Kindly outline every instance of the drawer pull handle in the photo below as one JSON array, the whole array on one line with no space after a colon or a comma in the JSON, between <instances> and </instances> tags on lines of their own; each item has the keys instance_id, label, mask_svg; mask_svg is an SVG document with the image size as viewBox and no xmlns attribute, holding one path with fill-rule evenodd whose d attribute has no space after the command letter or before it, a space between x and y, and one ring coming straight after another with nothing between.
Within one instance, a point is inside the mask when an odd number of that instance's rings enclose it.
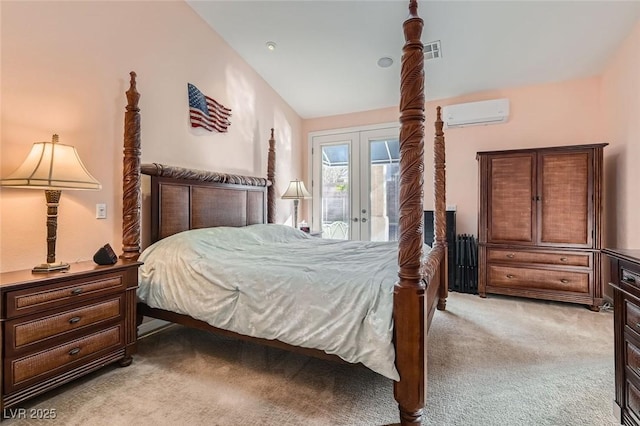
<instances>
[{"instance_id":1,"label":"drawer pull handle","mask_svg":"<svg viewBox=\"0 0 640 426\"><path fill-rule=\"evenodd\" d=\"M77 347L70 350L68 354L71 356L77 355L80 351L80 349L81 348Z\"/></svg>"},{"instance_id":2,"label":"drawer pull handle","mask_svg":"<svg viewBox=\"0 0 640 426\"><path fill-rule=\"evenodd\" d=\"M82 293L83 291L83 289L81 288L76 288L71 291L72 296L73 295L78 295Z\"/></svg>"},{"instance_id":3,"label":"drawer pull handle","mask_svg":"<svg viewBox=\"0 0 640 426\"><path fill-rule=\"evenodd\" d=\"M636 328L639 328L640 330L640 323L636 323Z\"/></svg>"},{"instance_id":4,"label":"drawer pull handle","mask_svg":"<svg viewBox=\"0 0 640 426\"><path fill-rule=\"evenodd\" d=\"M636 282L635 278L631 276L624 276L623 279L623 281L630 283L635 284Z\"/></svg>"},{"instance_id":5,"label":"drawer pull handle","mask_svg":"<svg viewBox=\"0 0 640 426\"><path fill-rule=\"evenodd\" d=\"M566 283L565 284L569 282L569 280L564 278L562 279L560 279L561 284L562 283Z\"/></svg>"},{"instance_id":6,"label":"drawer pull handle","mask_svg":"<svg viewBox=\"0 0 640 426\"><path fill-rule=\"evenodd\" d=\"M73 317L69 319L69 323L72 324L78 323L81 319L79 316L74 316L76 317Z\"/></svg>"},{"instance_id":7,"label":"drawer pull handle","mask_svg":"<svg viewBox=\"0 0 640 426\"><path fill-rule=\"evenodd\" d=\"M562 262L567 262L568 260L569 259L565 257L561 257L560 260Z\"/></svg>"},{"instance_id":8,"label":"drawer pull handle","mask_svg":"<svg viewBox=\"0 0 640 426\"><path fill-rule=\"evenodd\" d=\"M516 256L512 253L510 253L506 255L507 258L512 259Z\"/></svg>"},{"instance_id":9,"label":"drawer pull handle","mask_svg":"<svg viewBox=\"0 0 640 426\"><path fill-rule=\"evenodd\" d=\"M509 279L511 279L515 277L513 274L508 274L505 276Z\"/></svg>"}]
</instances>

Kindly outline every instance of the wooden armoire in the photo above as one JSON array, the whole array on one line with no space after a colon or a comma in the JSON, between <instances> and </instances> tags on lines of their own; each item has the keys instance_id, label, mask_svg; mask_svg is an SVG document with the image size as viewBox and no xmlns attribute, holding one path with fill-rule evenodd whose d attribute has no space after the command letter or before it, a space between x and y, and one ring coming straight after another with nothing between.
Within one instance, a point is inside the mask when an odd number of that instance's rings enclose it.
<instances>
[{"instance_id":1,"label":"wooden armoire","mask_svg":"<svg viewBox=\"0 0 640 426\"><path fill-rule=\"evenodd\" d=\"M602 302L601 270L601 219L603 160L604 144L596 144L486 152L478 152L480 194L479 217L479 265L478 290L481 298L490 293L586 304L593 310L598 310Z\"/></svg>"}]
</instances>

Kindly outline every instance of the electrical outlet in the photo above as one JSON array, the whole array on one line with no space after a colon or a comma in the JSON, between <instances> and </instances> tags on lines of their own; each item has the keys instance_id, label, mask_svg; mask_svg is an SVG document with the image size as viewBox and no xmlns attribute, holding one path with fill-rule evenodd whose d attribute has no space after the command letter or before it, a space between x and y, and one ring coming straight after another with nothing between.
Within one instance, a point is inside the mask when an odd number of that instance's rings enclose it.
<instances>
[{"instance_id":1,"label":"electrical outlet","mask_svg":"<svg viewBox=\"0 0 640 426\"><path fill-rule=\"evenodd\" d=\"M107 208L106 204L102 203L98 203L100 204L96 204L96 218L99 219L106 219L107 217Z\"/></svg>"}]
</instances>

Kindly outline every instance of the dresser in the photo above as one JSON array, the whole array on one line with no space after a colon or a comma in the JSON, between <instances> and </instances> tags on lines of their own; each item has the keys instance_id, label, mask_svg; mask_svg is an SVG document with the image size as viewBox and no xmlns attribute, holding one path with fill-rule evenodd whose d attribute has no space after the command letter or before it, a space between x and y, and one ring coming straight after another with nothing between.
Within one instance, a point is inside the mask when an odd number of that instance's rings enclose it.
<instances>
[{"instance_id":1,"label":"dresser","mask_svg":"<svg viewBox=\"0 0 640 426\"><path fill-rule=\"evenodd\" d=\"M603 252L610 258L610 285L613 290L614 312L615 380L615 401L620 411L621 423L628 425L640 425L640 250L612 249L604 249Z\"/></svg>"},{"instance_id":2,"label":"dresser","mask_svg":"<svg viewBox=\"0 0 640 426\"><path fill-rule=\"evenodd\" d=\"M601 269L601 254L603 149L607 144L583 145L485 152L478 152L480 197L478 225L478 292L482 298L491 293L584 304L597 311L602 302Z\"/></svg>"},{"instance_id":3,"label":"dresser","mask_svg":"<svg viewBox=\"0 0 640 426\"><path fill-rule=\"evenodd\" d=\"M0 292L1 296L0 319L2 323L2 390L1 407L2 411L27 399L116 361L125 366L130 364L136 347L136 295L138 262L119 262L114 265L99 266L92 262L73 263L68 271L34 274L29 270L10 272L0 274Z\"/></svg>"}]
</instances>

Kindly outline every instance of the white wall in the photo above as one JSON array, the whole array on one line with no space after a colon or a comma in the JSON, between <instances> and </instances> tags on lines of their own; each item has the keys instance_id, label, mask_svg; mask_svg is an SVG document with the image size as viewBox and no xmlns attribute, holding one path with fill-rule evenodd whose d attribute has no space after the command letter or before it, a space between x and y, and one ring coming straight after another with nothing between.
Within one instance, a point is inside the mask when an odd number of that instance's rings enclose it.
<instances>
[{"instance_id":1,"label":"white wall","mask_svg":"<svg viewBox=\"0 0 640 426\"><path fill-rule=\"evenodd\" d=\"M137 71L142 119L142 157L144 162L158 162L230 173L266 176L266 162L270 127L276 129L278 164L278 193L284 192L290 177L299 175L301 119L185 2L122 2L118 1L96 2L32 1L26 2L1 2L1 90L2 102L0 162L2 176L9 174L23 161L34 142L50 140L52 133L59 133L62 143L74 145L87 168L104 185L101 191L64 191L59 209L57 259L71 262L91 259L97 248L109 242L117 252L121 252L121 199L123 119L130 70ZM29 268L46 260L46 210L43 191L0 189L0 271ZM188 122L187 82L195 84L204 93L232 109L232 124L227 134L191 130ZM290 203L278 201L278 222L285 222L291 213ZM108 205L108 219L95 220L95 204L102 202Z\"/></svg>"}]
</instances>

